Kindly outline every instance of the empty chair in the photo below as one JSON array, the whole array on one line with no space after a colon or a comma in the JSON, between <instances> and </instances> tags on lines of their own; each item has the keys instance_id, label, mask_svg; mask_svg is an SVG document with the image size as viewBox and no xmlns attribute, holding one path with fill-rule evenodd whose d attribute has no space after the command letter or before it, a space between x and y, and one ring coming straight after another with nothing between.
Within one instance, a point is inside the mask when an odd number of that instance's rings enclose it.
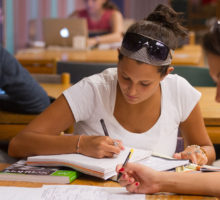
<instances>
[{"instance_id":1,"label":"empty chair","mask_svg":"<svg viewBox=\"0 0 220 200\"><path fill-rule=\"evenodd\" d=\"M60 74L64 72L66 72L70 73L71 81L71 83L75 83L82 79L82 78L87 77L94 74L99 73L108 68L115 67L118 65L115 63L89 63L71 62L58 62L57 65L57 73Z\"/></svg>"},{"instance_id":2,"label":"empty chair","mask_svg":"<svg viewBox=\"0 0 220 200\"><path fill-rule=\"evenodd\" d=\"M37 82L42 83L57 83L66 84L70 84L70 73L64 72L65 73L57 74L31 74L32 76Z\"/></svg>"},{"instance_id":3,"label":"empty chair","mask_svg":"<svg viewBox=\"0 0 220 200\"><path fill-rule=\"evenodd\" d=\"M172 73L175 74L177 74L183 77L192 85L196 87L211 87L216 86L215 82L212 79L209 74L209 69L207 68L196 67L188 66L177 66Z\"/></svg>"},{"instance_id":4,"label":"empty chair","mask_svg":"<svg viewBox=\"0 0 220 200\"><path fill-rule=\"evenodd\" d=\"M55 74L56 72L56 60L54 59L18 59L19 63L31 73L38 73L51 74Z\"/></svg>"}]
</instances>

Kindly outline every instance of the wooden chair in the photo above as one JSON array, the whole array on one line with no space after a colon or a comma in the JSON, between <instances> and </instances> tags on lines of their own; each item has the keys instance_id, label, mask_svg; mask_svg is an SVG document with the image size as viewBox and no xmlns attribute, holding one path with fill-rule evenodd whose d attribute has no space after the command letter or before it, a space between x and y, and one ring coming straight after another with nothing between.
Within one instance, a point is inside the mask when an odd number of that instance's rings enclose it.
<instances>
[{"instance_id":1,"label":"wooden chair","mask_svg":"<svg viewBox=\"0 0 220 200\"><path fill-rule=\"evenodd\" d=\"M23 67L27 69L30 73L34 73L51 74L55 74L56 72L56 60L54 59L18 59L18 60Z\"/></svg>"},{"instance_id":2,"label":"wooden chair","mask_svg":"<svg viewBox=\"0 0 220 200\"><path fill-rule=\"evenodd\" d=\"M38 115L34 114L24 114L14 113L3 111L0 110L0 141L6 140L10 140L13 137L18 133ZM70 84L70 74L68 73L64 73L60 74L32 74L33 77L40 83L55 83ZM68 128L68 132L69 132L73 131L72 130L71 126L69 130Z\"/></svg>"},{"instance_id":3,"label":"wooden chair","mask_svg":"<svg viewBox=\"0 0 220 200\"><path fill-rule=\"evenodd\" d=\"M118 67L116 63L91 63L85 62L87 63L79 62L67 62L61 61L57 63L57 73L60 74L64 72L68 72L70 74L71 78L71 83L75 83L81 80L82 78L87 77L94 74L99 73L108 68L114 67Z\"/></svg>"},{"instance_id":4,"label":"wooden chair","mask_svg":"<svg viewBox=\"0 0 220 200\"><path fill-rule=\"evenodd\" d=\"M37 82L42 83L57 83L66 84L70 84L70 73L66 72L64 72L60 74L31 74L32 76Z\"/></svg>"}]
</instances>

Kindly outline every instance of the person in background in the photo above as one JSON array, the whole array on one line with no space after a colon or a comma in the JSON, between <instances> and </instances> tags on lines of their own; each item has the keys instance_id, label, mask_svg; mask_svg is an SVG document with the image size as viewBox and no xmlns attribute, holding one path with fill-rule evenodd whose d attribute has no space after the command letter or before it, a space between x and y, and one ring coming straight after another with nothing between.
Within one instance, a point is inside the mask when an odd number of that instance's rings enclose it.
<instances>
[{"instance_id":1,"label":"person in background","mask_svg":"<svg viewBox=\"0 0 220 200\"><path fill-rule=\"evenodd\" d=\"M165 172L158 172L145 166L138 164L133 163L129 163L122 168L122 164L117 166L116 171L123 173L123 174L119 181L121 185L126 187L128 191L136 193L145 193L150 194L160 192L169 192L185 194L209 195L216 196L220 197L220 172L204 173L187 173ZM220 21L217 21L211 31L204 36L203 41L203 47L206 53L210 70L210 74L213 79L217 85L216 96L215 100L220 103Z\"/></svg>"},{"instance_id":2,"label":"person in background","mask_svg":"<svg viewBox=\"0 0 220 200\"><path fill-rule=\"evenodd\" d=\"M132 147L151 151L169 156L173 156L176 150L177 138L179 127L188 147L184 151L180 153L180 157L184 159L189 159L193 162L202 165L207 163L211 164L215 159L215 151L206 130L198 102L200 98L201 94L194 88L183 78L177 75L168 74L174 70L171 66L172 58L172 51L177 47L178 37L186 35L186 30L179 22L179 15L170 7L160 4L156 8L146 19L138 21L129 27L123 39L122 45L119 51L119 59L117 68L111 68L107 69L101 73L83 79L68 89L47 109L36 118L21 132L10 141L9 150L10 155L16 157L24 157L33 155L75 153L79 153L88 156L99 158L110 157L120 153L124 146L132 146ZM99 120L104 118L110 136L105 135ZM65 130L74 124L74 134L62 135L60 133ZM116 141L119 145L114 145Z\"/></svg>"},{"instance_id":3,"label":"person in background","mask_svg":"<svg viewBox=\"0 0 220 200\"><path fill-rule=\"evenodd\" d=\"M69 16L71 17L75 17L86 18L87 20L89 32L88 47L94 47L102 43L108 43L121 42L122 38L123 26L123 19L122 15L115 5L110 1L108 0L84 0L86 7L84 10L78 10L74 12Z\"/></svg>"},{"instance_id":4,"label":"person in background","mask_svg":"<svg viewBox=\"0 0 220 200\"><path fill-rule=\"evenodd\" d=\"M0 86L2 94L0 94L0 110L8 111L12 112L28 114L37 114L42 112L46 108L50 105L50 100L47 94L43 89L32 77L26 69L22 67L16 59L5 49L0 45Z\"/></svg>"}]
</instances>

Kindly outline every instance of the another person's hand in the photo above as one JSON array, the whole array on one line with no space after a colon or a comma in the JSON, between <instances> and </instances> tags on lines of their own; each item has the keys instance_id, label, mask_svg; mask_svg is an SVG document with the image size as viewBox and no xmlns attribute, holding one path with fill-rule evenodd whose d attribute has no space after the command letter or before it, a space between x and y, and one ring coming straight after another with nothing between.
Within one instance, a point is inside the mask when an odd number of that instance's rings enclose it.
<instances>
[{"instance_id":1,"label":"another person's hand","mask_svg":"<svg viewBox=\"0 0 220 200\"><path fill-rule=\"evenodd\" d=\"M173 157L177 159L189 159L192 163L196 164L201 165L207 164L208 160L208 159L205 153L203 152L199 146L195 145L191 145L189 146L183 151L179 153L175 153Z\"/></svg>"},{"instance_id":2,"label":"another person's hand","mask_svg":"<svg viewBox=\"0 0 220 200\"><path fill-rule=\"evenodd\" d=\"M90 49L94 48L98 46L98 42L96 38L98 37L92 37L88 39L87 42L87 47Z\"/></svg>"},{"instance_id":3,"label":"another person's hand","mask_svg":"<svg viewBox=\"0 0 220 200\"><path fill-rule=\"evenodd\" d=\"M79 149L79 153L92 157L99 158L109 157L113 157L116 153L116 155L120 153L120 151L124 149L124 148L121 141L119 140L114 140L107 136L90 136L82 135L80 140Z\"/></svg>"},{"instance_id":4,"label":"another person's hand","mask_svg":"<svg viewBox=\"0 0 220 200\"><path fill-rule=\"evenodd\" d=\"M158 172L150 168L140 164L134 163L127 163L122 169L122 165L117 165L116 169L117 173L122 173L122 175L120 179L119 180L120 185L126 187L126 188L129 192L138 193L145 193L150 194L155 193L160 191L159 180L159 176L160 172Z\"/></svg>"}]
</instances>

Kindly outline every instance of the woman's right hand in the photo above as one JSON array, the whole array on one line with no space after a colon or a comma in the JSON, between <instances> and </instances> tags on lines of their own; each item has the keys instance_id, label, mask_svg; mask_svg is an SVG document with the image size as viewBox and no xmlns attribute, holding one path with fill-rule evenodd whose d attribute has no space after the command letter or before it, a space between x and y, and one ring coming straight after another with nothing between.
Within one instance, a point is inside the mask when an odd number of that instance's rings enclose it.
<instances>
[{"instance_id":1,"label":"woman's right hand","mask_svg":"<svg viewBox=\"0 0 220 200\"><path fill-rule=\"evenodd\" d=\"M112 139L110 137L106 136L92 136L82 135L79 142L79 153L92 157L99 158L109 157L113 157L115 153L116 154L119 154L121 150L125 149L124 148L121 141Z\"/></svg>"},{"instance_id":2,"label":"woman's right hand","mask_svg":"<svg viewBox=\"0 0 220 200\"><path fill-rule=\"evenodd\" d=\"M122 165L117 165L116 170L117 173L122 173L122 175L120 179L119 180L120 185L126 187L126 188L129 192L136 193L143 193L150 194L158 192L160 192L160 188L159 179L160 181L159 173L161 172L158 172L150 168L140 164L134 163L127 163L126 165L122 167Z\"/></svg>"}]
</instances>

